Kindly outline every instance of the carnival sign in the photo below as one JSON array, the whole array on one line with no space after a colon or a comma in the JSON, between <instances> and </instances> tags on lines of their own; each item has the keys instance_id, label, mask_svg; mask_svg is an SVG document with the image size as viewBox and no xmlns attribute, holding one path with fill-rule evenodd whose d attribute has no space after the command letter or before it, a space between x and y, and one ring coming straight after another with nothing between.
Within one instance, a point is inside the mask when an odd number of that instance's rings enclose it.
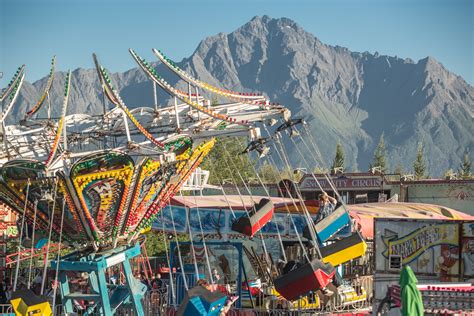
<instances>
[{"instance_id":1,"label":"carnival sign","mask_svg":"<svg viewBox=\"0 0 474 316\"><path fill-rule=\"evenodd\" d=\"M414 231L402 237L398 237L398 235L387 237L381 237L386 248L382 254L384 257L389 258L389 256L396 255L401 256L402 260L402 264L408 264L417 258L427 250L433 247L441 245L447 245L458 246L459 228L457 225L447 224L432 224L434 225L425 226Z\"/></svg>"},{"instance_id":2,"label":"carnival sign","mask_svg":"<svg viewBox=\"0 0 474 316\"><path fill-rule=\"evenodd\" d=\"M351 189L355 190L360 189L379 189L382 184L382 178L378 176L352 177L342 176L336 178L334 177L331 179L334 185L338 189ZM324 190L332 190L332 188L326 177L315 177L312 175L305 175L300 184L300 190L316 190L320 189L320 185Z\"/></svg>"}]
</instances>

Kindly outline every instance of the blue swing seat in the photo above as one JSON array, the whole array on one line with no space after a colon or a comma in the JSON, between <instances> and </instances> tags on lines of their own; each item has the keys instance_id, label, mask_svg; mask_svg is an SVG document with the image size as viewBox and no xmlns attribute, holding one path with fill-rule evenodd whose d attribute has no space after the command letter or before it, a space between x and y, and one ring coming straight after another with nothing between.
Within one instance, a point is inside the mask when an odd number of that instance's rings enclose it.
<instances>
[{"instance_id":1,"label":"blue swing seat","mask_svg":"<svg viewBox=\"0 0 474 316\"><path fill-rule=\"evenodd\" d=\"M340 233L344 232L343 236L350 235L351 229L351 220L349 215L343 207L338 207L335 211L320 221L314 224L314 227L318 241L321 244ZM309 239L311 239L310 231L307 225L303 231L303 236Z\"/></svg>"},{"instance_id":2,"label":"blue swing seat","mask_svg":"<svg viewBox=\"0 0 474 316\"><path fill-rule=\"evenodd\" d=\"M202 286L198 285L188 290L182 302L181 303L177 312L177 316L218 316L220 312L225 305L227 298L227 296L222 293L218 291L212 292L208 290Z\"/></svg>"}]
</instances>

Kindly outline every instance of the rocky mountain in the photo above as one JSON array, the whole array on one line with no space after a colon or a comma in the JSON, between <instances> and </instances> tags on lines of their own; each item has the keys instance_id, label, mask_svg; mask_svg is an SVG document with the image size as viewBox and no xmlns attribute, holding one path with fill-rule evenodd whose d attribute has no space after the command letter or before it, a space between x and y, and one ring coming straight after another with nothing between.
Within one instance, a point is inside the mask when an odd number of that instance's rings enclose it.
<instances>
[{"instance_id":1,"label":"rocky mountain","mask_svg":"<svg viewBox=\"0 0 474 316\"><path fill-rule=\"evenodd\" d=\"M286 105L292 110L293 116L305 117L327 165L331 163L338 140L344 146L347 170L367 170L380 136L384 134L390 171L400 164L407 171L411 170L419 142L423 142L430 175L439 177L448 168L457 168L465 151L474 152L474 89L460 77L450 72L431 56L415 62L411 60L368 53L351 52L346 48L324 44L293 21L285 18L275 19L264 16L255 18L230 34L221 33L204 39L190 57L177 64L201 80L233 90L264 92L272 101ZM76 69L73 73L70 112L102 113L102 99L95 70ZM123 73L115 73L113 77L126 103L134 107L153 104L152 85L137 68ZM48 78L44 78L32 84L26 83L10 121L21 118L26 109L36 101ZM305 144L297 144L306 156L304 160L290 141L289 150L294 166L307 167L307 163L313 164L313 153L306 150ZM53 108L59 108L64 73L58 73L52 93ZM159 71L172 83L184 86L161 65L156 65ZM160 91L159 100L165 102L168 97Z\"/></svg>"}]
</instances>

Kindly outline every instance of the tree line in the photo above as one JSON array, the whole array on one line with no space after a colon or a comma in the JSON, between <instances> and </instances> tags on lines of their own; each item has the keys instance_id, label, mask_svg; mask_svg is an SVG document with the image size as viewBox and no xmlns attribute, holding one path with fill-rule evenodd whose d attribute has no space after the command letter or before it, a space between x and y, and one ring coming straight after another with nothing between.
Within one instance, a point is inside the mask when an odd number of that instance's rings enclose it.
<instances>
[{"instance_id":1,"label":"tree line","mask_svg":"<svg viewBox=\"0 0 474 316\"><path fill-rule=\"evenodd\" d=\"M387 153L384 138L384 134L382 133L377 146L374 151L373 158L369 166L369 171L385 174L389 173L387 162ZM429 177L426 160L424 154L425 150L423 142L419 142L416 157L412 164L412 175L414 180L427 179ZM444 178L470 179L474 178L471 172L471 162L469 156L469 152L466 150L463 156L463 160L457 169L457 173L452 169L447 170L444 174ZM338 142L336 146L336 151L331 168L332 173L339 171L343 172L345 167L344 162L344 150L342 145ZM403 175L411 172L409 171L405 172L399 163L394 169L392 173Z\"/></svg>"},{"instance_id":2,"label":"tree line","mask_svg":"<svg viewBox=\"0 0 474 316\"><path fill-rule=\"evenodd\" d=\"M210 176L209 183L216 185L229 184L240 185L244 182L258 184L261 182L266 183L277 183L283 179L291 179L299 182L304 172L287 168L280 170L266 158L260 159L256 158L252 158L252 155L242 154L246 144L245 138L241 137L219 138L213 149L200 166L204 169L211 171ZM387 151L383 132L374 151L372 160L369 165L369 171L382 174L398 174L415 180L426 179L430 177L425 156L425 147L422 141L418 145L417 152L414 162L413 160L411 170L405 170L401 164L397 164L391 171L388 167ZM314 170L306 170L306 172L325 173L331 173L333 174L346 171L344 149L341 143L337 142L335 150L335 155L329 170L317 166ZM463 154L463 160L456 170L450 169L445 172L444 176L449 179L472 179L473 175L471 171L471 163L468 150Z\"/></svg>"}]
</instances>

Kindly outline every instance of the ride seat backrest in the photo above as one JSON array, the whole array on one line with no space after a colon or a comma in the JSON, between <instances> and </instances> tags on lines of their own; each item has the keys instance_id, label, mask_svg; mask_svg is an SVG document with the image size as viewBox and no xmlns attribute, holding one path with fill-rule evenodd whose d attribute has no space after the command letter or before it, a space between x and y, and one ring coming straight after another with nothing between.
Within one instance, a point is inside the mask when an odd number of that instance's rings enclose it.
<instances>
[{"instance_id":1,"label":"ride seat backrest","mask_svg":"<svg viewBox=\"0 0 474 316\"><path fill-rule=\"evenodd\" d=\"M264 216L274 207L272 201L268 199L264 198L262 199L261 199L259 203L255 205L252 211L253 212L249 212L251 225L253 226L256 223Z\"/></svg>"},{"instance_id":2,"label":"ride seat backrest","mask_svg":"<svg viewBox=\"0 0 474 316\"><path fill-rule=\"evenodd\" d=\"M337 233L345 227L351 224L350 216L342 206L336 209L329 215L322 220L315 224L315 231L318 239L321 243L326 241Z\"/></svg>"},{"instance_id":3,"label":"ride seat backrest","mask_svg":"<svg viewBox=\"0 0 474 316\"><path fill-rule=\"evenodd\" d=\"M323 262L330 263L334 266L337 266L341 264L356 258L363 256L366 252L367 246L363 238L359 233L355 232L350 236L336 241L331 244L319 249L323 258Z\"/></svg>"},{"instance_id":4,"label":"ride seat backrest","mask_svg":"<svg viewBox=\"0 0 474 316\"><path fill-rule=\"evenodd\" d=\"M199 315L219 315L220 310L224 305L227 298L225 294L221 293L220 291L216 291L212 292L202 286L198 285L188 290L185 297L180 305L178 310L177 315L184 315L188 316Z\"/></svg>"},{"instance_id":5,"label":"ride seat backrest","mask_svg":"<svg viewBox=\"0 0 474 316\"><path fill-rule=\"evenodd\" d=\"M313 259L310 263L305 264L290 272L279 277L274 280L275 289L284 297L289 300L293 300L312 291L316 291L325 287L329 284L334 275L335 271L334 267L330 264L326 264L317 259Z\"/></svg>"}]
</instances>

